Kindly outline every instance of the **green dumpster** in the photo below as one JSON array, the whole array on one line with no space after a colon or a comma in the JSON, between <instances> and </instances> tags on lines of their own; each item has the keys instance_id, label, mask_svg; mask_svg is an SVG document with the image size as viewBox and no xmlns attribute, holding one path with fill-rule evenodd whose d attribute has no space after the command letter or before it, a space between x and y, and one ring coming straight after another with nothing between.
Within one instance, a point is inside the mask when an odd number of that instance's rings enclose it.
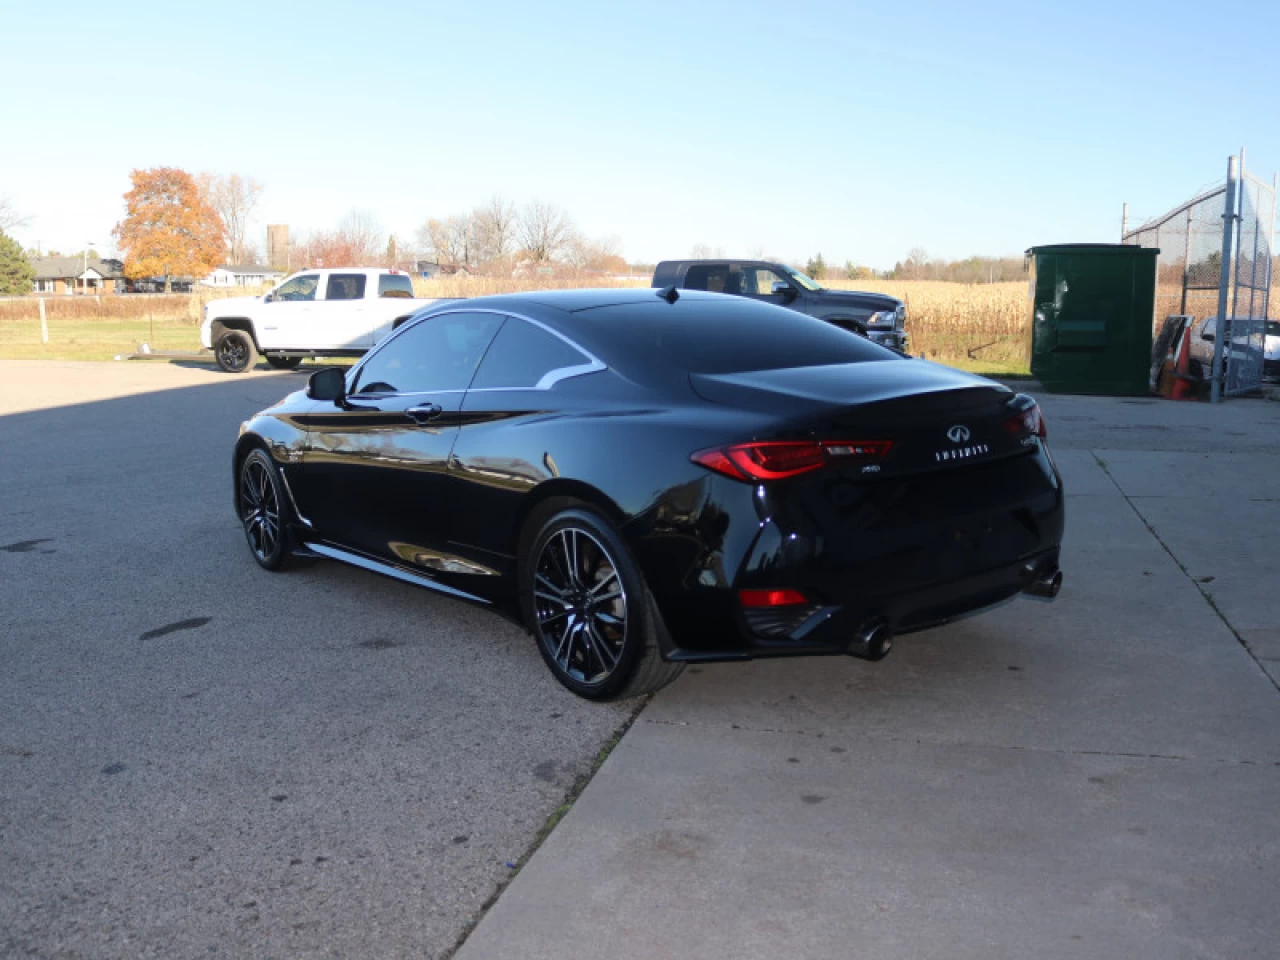
<instances>
[{"instance_id":1,"label":"green dumpster","mask_svg":"<svg viewBox=\"0 0 1280 960\"><path fill-rule=\"evenodd\" d=\"M1148 394L1154 317L1158 249L1126 245L1094 244L1062 244L1032 247L1028 251L1032 321L1030 370L1048 391L1116 395L1143 395Z\"/></svg>"}]
</instances>

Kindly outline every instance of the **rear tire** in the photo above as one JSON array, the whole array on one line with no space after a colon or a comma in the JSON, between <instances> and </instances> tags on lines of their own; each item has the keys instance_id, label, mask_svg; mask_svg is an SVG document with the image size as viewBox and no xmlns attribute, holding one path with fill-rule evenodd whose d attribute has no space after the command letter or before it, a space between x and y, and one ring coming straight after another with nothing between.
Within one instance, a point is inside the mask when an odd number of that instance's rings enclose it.
<instances>
[{"instance_id":1,"label":"rear tire","mask_svg":"<svg viewBox=\"0 0 1280 960\"><path fill-rule=\"evenodd\" d=\"M268 355L266 359L269 366L278 370L292 370L297 368L303 361L303 357L289 356L278 356Z\"/></svg>"},{"instance_id":2,"label":"rear tire","mask_svg":"<svg viewBox=\"0 0 1280 960\"><path fill-rule=\"evenodd\" d=\"M550 671L562 685L583 698L598 701L619 700L649 694L669 684L682 672L684 664L662 660L659 639L666 632L658 609L639 569L619 535L604 514L582 503L552 514L538 530L521 562L521 599L525 620Z\"/></svg>"},{"instance_id":3,"label":"rear tire","mask_svg":"<svg viewBox=\"0 0 1280 960\"><path fill-rule=\"evenodd\" d=\"M221 369L230 373L242 373L254 367L258 360L258 353L252 338L248 333L238 330L228 330L220 337L214 347L216 362Z\"/></svg>"}]
</instances>

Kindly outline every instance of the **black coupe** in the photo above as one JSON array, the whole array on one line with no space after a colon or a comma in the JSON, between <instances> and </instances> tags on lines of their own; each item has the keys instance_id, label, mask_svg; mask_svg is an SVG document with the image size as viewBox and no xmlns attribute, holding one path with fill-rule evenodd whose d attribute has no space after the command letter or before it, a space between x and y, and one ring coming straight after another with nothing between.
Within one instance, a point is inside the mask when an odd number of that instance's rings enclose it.
<instances>
[{"instance_id":1,"label":"black coupe","mask_svg":"<svg viewBox=\"0 0 1280 960\"><path fill-rule=\"evenodd\" d=\"M1046 445L1044 420L1034 400L991 381L899 354L794 310L717 294L645 289L530 293L439 304L418 313L349 370L322 369L299 391L244 424L234 451L235 506L255 559L274 570L301 554L333 558L492 607L526 624L555 677L573 692L595 700L636 696L669 683L689 661L848 653L878 660L895 635L944 622L1022 593L1057 595L1064 501L1060 478Z\"/></svg>"}]
</instances>

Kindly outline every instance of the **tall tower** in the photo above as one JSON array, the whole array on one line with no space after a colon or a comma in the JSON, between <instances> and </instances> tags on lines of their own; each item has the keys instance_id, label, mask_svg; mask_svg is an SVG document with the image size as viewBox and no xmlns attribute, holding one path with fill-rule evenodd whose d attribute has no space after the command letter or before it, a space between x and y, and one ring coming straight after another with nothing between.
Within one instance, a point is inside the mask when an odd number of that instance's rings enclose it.
<instances>
[{"instance_id":1,"label":"tall tower","mask_svg":"<svg viewBox=\"0 0 1280 960\"><path fill-rule=\"evenodd\" d=\"M268 254L269 266L277 269L290 270L292 265L290 261L290 252L288 225L268 225L267 229L268 241Z\"/></svg>"}]
</instances>

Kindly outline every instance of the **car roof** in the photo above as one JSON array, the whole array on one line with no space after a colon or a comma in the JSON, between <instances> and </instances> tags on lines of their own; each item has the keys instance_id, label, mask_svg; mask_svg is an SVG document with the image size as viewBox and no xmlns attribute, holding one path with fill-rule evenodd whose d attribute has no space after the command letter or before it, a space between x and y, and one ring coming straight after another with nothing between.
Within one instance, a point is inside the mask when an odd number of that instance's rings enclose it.
<instances>
[{"instance_id":1,"label":"car roof","mask_svg":"<svg viewBox=\"0 0 1280 960\"><path fill-rule=\"evenodd\" d=\"M490 296L466 300L452 305L454 309L477 308L516 310L530 305L548 307L568 313L573 313L605 307L634 304L660 303L659 291L652 287L637 288L606 288L538 291ZM678 300L720 300L726 295L699 291L680 290Z\"/></svg>"}]
</instances>

